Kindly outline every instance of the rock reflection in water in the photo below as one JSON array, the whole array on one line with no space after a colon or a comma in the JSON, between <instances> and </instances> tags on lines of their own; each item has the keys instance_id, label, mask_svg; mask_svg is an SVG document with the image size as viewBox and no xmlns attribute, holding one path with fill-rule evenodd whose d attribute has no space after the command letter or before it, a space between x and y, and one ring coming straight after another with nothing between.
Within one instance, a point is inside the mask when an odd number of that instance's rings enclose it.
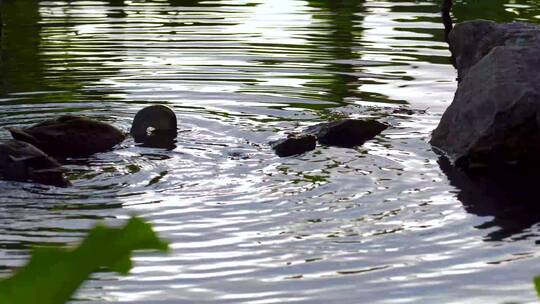
<instances>
[{"instance_id":1,"label":"rock reflection in water","mask_svg":"<svg viewBox=\"0 0 540 304\"><path fill-rule=\"evenodd\" d=\"M489 241L500 241L523 232L540 221L540 204L538 204L538 196L537 181L532 172L528 174L506 170L502 172L487 174L469 174L453 166L447 158L441 157L438 161L440 168L448 178L451 185L458 189L457 197L464 207L466 211L478 216L491 216L495 217L476 228L485 229L498 227L497 231L489 232L485 238Z\"/></svg>"}]
</instances>

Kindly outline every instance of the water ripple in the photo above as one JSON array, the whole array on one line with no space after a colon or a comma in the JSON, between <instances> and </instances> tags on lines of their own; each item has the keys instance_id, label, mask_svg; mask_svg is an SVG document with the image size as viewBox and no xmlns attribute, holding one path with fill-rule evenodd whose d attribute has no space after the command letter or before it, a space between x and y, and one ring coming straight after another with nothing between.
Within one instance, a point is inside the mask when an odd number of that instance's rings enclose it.
<instances>
[{"instance_id":1,"label":"water ripple","mask_svg":"<svg viewBox=\"0 0 540 304\"><path fill-rule=\"evenodd\" d=\"M449 62L436 1L295 1L240 0L204 1L10 1L2 4L6 25L0 60L0 126L26 126L65 113L82 114L109 122L127 131L137 110L149 104L167 104L178 114L180 133L172 150L144 148L128 139L113 150L84 159L68 159L65 164L74 187L66 189L1 181L0 271L6 272L26 260L29 247L57 244L74 244L97 220L119 225L133 212L147 218L171 245L170 255L138 254L131 276L123 277L101 272L85 285L74 302L185 303L354 303L366 298L371 303L492 303L502 301L533 302L535 295L529 280L540 272L536 267L539 217L535 206L501 207L501 197L515 199L513 188L501 195L486 190L494 187L468 180L439 160L426 142L456 90L455 73ZM379 118L392 126L373 141L355 149L324 147L297 157L277 158L266 143L316 123L345 116ZM472 19L471 14L486 18L536 20L540 8L534 1L522 0L487 9L479 3L456 4L454 15L459 20ZM411 116L391 113L398 105L423 110ZM6 131L0 131L0 140L10 138Z\"/></svg>"}]
</instances>

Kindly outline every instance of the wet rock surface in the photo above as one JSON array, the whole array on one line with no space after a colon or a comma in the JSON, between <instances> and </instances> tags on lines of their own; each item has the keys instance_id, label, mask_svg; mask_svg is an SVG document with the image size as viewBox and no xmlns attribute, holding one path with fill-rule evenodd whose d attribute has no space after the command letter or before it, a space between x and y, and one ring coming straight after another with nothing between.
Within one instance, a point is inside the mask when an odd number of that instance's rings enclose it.
<instances>
[{"instance_id":1,"label":"wet rock surface","mask_svg":"<svg viewBox=\"0 0 540 304\"><path fill-rule=\"evenodd\" d=\"M344 147L349 148L361 145L378 135L389 126L374 120L345 119L328 123L324 123L312 126L307 129L305 133L314 135L321 145Z\"/></svg>"},{"instance_id":2,"label":"wet rock surface","mask_svg":"<svg viewBox=\"0 0 540 304\"><path fill-rule=\"evenodd\" d=\"M9 140L0 144L0 178L6 180L26 182L33 182L61 187L65 187L70 185L69 181L64 177L61 165L54 159L45 154L43 151L28 143L16 140Z\"/></svg>"},{"instance_id":3,"label":"wet rock surface","mask_svg":"<svg viewBox=\"0 0 540 304\"><path fill-rule=\"evenodd\" d=\"M309 134L299 134L297 135L290 135L286 138L275 141L270 144L272 148L279 157L284 157L301 154L315 149L316 145L316 136Z\"/></svg>"},{"instance_id":4,"label":"wet rock surface","mask_svg":"<svg viewBox=\"0 0 540 304\"><path fill-rule=\"evenodd\" d=\"M538 48L540 45L540 27L534 24L518 22L508 23L498 23L486 20L474 20L457 24L450 33L449 38L449 43L455 62L458 73L460 79L462 79L471 67L475 65L490 53L494 49L498 47L507 48Z\"/></svg>"},{"instance_id":5,"label":"wet rock surface","mask_svg":"<svg viewBox=\"0 0 540 304\"><path fill-rule=\"evenodd\" d=\"M431 144L443 152L460 167L469 168L480 166L496 166L512 164L522 166L538 165L537 155L540 151L540 74L538 70L540 63L540 26L522 23L498 24L488 21L473 21L457 25L450 35L450 45L454 54L460 80L454 99L443 115L439 124L432 134Z\"/></svg>"}]
</instances>

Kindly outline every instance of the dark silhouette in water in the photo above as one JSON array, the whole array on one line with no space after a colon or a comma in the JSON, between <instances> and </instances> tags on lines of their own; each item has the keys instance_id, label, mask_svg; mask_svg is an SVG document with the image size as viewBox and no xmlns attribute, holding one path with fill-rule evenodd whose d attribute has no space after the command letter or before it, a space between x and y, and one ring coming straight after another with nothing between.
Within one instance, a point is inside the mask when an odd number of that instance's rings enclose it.
<instances>
[{"instance_id":1,"label":"dark silhouette in water","mask_svg":"<svg viewBox=\"0 0 540 304\"><path fill-rule=\"evenodd\" d=\"M480 229L500 228L487 234L486 241L499 241L522 233L540 221L540 205L538 201L537 174L514 170L514 168L500 169L474 173L466 172L452 165L446 157L439 157L438 164L443 172L448 178L451 185L458 189L457 198L463 204L465 211L478 216L492 216L492 219L476 227Z\"/></svg>"},{"instance_id":2,"label":"dark silhouette in water","mask_svg":"<svg viewBox=\"0 0 540 304\"><path fill-rule=\"evenodd\" d=\"M372 139L383 131L389 127L387 125L374 120L348 119L344 119L327 123L323 123L311 126L307 128L306 133L315 135L320 144L328 146L336 146L340 147L351 148L362 145L367 141Z\"/></svg>"},{"instance_id":3,"label":"dark silhouette in water","mask_svg":"<svg viewBox=\"0 0 540 304\"><path fill-rule=\"evenodd\" d=\"M9 140L0 144L0 178L6 180L26 182L28 181L61 187L66 187L71 184L63 175L64 171L59 163L31 144L22 141L14 140Z\"/></svg>"},{"instance_id":4,"label":"dark silhouette in water","mask_svg":"<svg viewBox=\"0 0 540 304\"><path fill-rule=\"evenodd\" d=\"M451 55L450 60L453 66L456 67L455 56L454 51L453 53L452 48L450 45L449 35L453 28L453 23L452 18L450 14L452 9L453 4L453 0L443 0L443 2L441 10L441 14L443 22L444 28L444 34L445 40L449 46L449 51L450 49Z\"/></svg>"},{"instance_id":5,"label":"dark silhouette in water","mask_svg":"<svg viewBox=\"0 0 540 304\"><path fill-rule=\"evenodd\" d=\"M87 117L70 115L65 115L60 117L42 122L25 129L7 128L15 139L27 142L42 150L49 155L56 157L84 157L99 152L110 150L125 139L126 134L114 126ZM145 144L149 146L163 147L164 142L172 142L177 135L177 123L175 114L170 108L160 105L153 105L140 110L136 115L133 121L131 133L136 142Z\"/></svg>"},{"instance_id":6,"label":"dark silhouette in water","mask_svg":"<svg viewBox=\"0 0 540 304\"><path fill-rule=\"evenodd\" d=\"M453 0L443 0L443 3L441 13L445 30L445 40L448 44L449 42L449 35L453 27L453 23L450 14L453 4Z\"/></svg>"},{"instance_id":7,"label":"dark silhouette in water","mask_svg":"<svg viewBox=\"0 0 540 304\"><path fill-rule=\"evenodd\" d=\"M177 135L177 120L174 111L168 107L161 105L154 105L145 108L139 111L134 118L130 133L134 140L142 146L147 147L170 149L175 149L175 139Z\"/></svg>"},{"instance_id":8,"label":"dark silhouette in water","mask_svg":"<svg viewBox=\"0 0 540 304\"><path fill-rule=\"evenodd\" d=\"M45 121L25 129L11 128L7 128L15 139L29 143L37 147L49 155L56 157L82 157L108 150L125 139L125 135L122 131L111 125L86 117L70 115L64 115L57 118Z\"/></svg>"}]
</instances>

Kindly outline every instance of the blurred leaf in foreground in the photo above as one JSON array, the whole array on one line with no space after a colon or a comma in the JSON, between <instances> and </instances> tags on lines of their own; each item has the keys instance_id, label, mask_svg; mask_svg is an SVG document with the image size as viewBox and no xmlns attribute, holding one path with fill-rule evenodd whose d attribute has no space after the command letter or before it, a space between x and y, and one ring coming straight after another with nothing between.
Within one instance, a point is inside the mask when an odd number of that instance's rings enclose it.
<instances>
[{"instance_id":1,"label":"blurred leaf in foreground","mask_svg":"<svg viewBox=\"0 0 540 304\"><path fill-rule=\"evenodd\" d=\"M540 297L540 276L536 276L533 281L534 281L535 288L537 292L538 297Z\"/></svg>"},{"instance_id":2,"label":"blurred leaf in foreground","mask_svg":"<svg viewBox=\"0 0 540 304\"><path fill-rule=\"evenodd\" d=\"M56 248L35 248L31 258L26 266L22 268L13 276L0 281L0 303L23 304L33 303L48 304L58 304L67 302L78 288L93 272L103 269L119 272L126 275L132 267L131 254L133 250L154 249L164 251L168 249L167 243L159 239L149 224L138 218L132 217L123 228L111 228L99 225L90 231L88 235L77 248L72 249Z\"/></svg>"}]
</instances>

